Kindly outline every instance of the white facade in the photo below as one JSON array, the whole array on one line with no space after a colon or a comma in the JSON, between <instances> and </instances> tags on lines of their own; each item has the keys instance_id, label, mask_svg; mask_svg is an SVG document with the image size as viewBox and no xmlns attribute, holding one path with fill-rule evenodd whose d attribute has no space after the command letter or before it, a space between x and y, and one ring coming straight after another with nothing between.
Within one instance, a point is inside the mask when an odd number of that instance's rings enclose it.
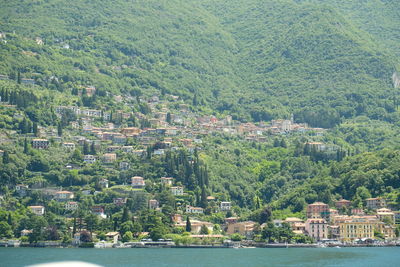
<instances>
[{"instance_id":1,"label":"white facade","mask_svg":"<svg viewBox=\"0 0 400 267\"><path fill-rule=\"evenodd\" d=\"M231 210L231 202L221 202L220 205L220 210L223 211L227 211Z\"/></svg>"},{"instance_id":2,"label":"white facade","mask_svg":"<svg viewBox=\"0 0 400 267\"><path fill-rule=\"evenodd\" d=\"M199 214L203 214L203 208L198 207L186 206L186 213L192 213Z\"/></svg>"},{"instance_id":3,"label":"white facade","mask_svg":"<svg viewBox=\"0 0 400 267\"><path fill-rule=\"evenodd\" d=\"M42 206L29 206L28 208L36 215L44 215L45 208Z\"/></svg>"},{"instance_id":4,"label":"white facade","mask_svg":"<svg viewBox=\"0 0 400 267\"><path fill-rule=\"evenodd\" d=\"M176 196L180 196L184 194L183 189L183 187L181 186L174 186L176 187L171 187L170 189L172 194Z\"/></svg>"}]
</instances>

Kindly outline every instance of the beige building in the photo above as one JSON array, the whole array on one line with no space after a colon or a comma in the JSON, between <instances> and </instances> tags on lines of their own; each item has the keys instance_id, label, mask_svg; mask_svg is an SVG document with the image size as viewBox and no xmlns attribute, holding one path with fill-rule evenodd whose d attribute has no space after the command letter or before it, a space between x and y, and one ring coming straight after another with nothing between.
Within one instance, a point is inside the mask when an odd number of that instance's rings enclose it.
<instances>
[{"instance_id":1,"label":"beige building","mask_svg":"<svg viewBox=\"0 0 400 267\"><path fill-rule=\"evenodd\" d=\"M253 234L254 228L256 224L255 222L251 221L248 221L244 222L240 222L229 224L228 223L226 233L230 235L235 233L239 233L239 234L244 236L247 238L251 238Z\"/></svg>"},{"instance_id":2,"label":"beige building","mask_svg":"<svg viewBox=\"0 0 400 267\"><path fill-rule=\"evenodd\" d=\"M384 221L389 220L393 225L395 222L395 213L393 212L389 209L385 208L382 208L377 210L377 218L378 216L379 220Z\"/></svg>"},{"instance_id":3,"label":"beige building","mask_svg":"<svg viewBox=\"0 0 400 267\"><path fill-rule=\"evenodd\" d=\"M70 200L74 198L74 193L69 191L59 191L55 193L55 199L59 201L65 201Z\"/></svg>"}]
</instances>

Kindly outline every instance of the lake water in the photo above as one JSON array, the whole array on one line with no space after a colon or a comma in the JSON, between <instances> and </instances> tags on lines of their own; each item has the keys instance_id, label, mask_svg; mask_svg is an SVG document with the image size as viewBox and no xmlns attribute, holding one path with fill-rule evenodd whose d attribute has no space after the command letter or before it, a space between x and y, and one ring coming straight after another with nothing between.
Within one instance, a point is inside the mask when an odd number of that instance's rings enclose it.
<instances>
[{"instance_id":1,"label":"lake water","mask_svg":"<svg viewBox=\"0 0 400 267\"><path fill-rule=\"evenodd\" d=\"M103 266L191 266L238 266L242 267L269 266L349 266L354 267L361 266L365 267L370 266L400 266L400 247L387 247L385 248L272 248L215 249L167 249L163 248L137 249L88 249L66 248L0 248L0 267L25 266L40 263L59 261L83 261L97 264Z\"/></svg>"}]
</instances>

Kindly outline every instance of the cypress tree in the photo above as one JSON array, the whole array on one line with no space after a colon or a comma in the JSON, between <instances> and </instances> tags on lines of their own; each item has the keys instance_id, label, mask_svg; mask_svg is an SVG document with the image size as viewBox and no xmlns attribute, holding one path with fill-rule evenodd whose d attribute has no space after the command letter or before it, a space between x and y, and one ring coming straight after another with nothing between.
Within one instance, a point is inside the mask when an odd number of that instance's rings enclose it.
<instances>
[{"instance_id":1,"label":"cypress tree","mask_svg":"<svg viewBox=\"0 0 400 267\"><path fill-rule=\"evenodd\" d=\"M59 138L60 137L61 137L63 133L63 129L61 124L59 121L57 128Z\"/></svg>"},{"instance_id":2,"label":"cypress tree","mask_svg":"<svg viewBox=\"0 0 400 267\"><path fill-rule=\"evenodd\" d=\"M123 214L121 220L122 223L129 221L130 220L129 216L130 217L128 208L126 207L124 207L123 212Z\"/></svg>"},{"instance_id":3,"label":"cypress tree","mask_svg":"<svg viewBox=\"0 0 400 267\"><path fill-rule=\"evenodd\" d=\"M9 155L8 151L4 151L3 156L3 164L8 164L10 162Z\"/></svg>"},{"instance_id":4,"label":"cypress tree","mask_svg":"<svg viewBox=\"0 0 400 267\"><path fill-rule=\"evenodd\" d=\"M29 151L28 142L26 138L24 140L24 154L28 154Z\"/></svg>"},{"instance_id":5,"label":"cypress tree","mask_svg":"<svg viewBox=\"0 0 400 267\"><path fill-rule=\"evenodd\" d=\"M191 227L191 223L189 217L190 216L187 216L186 225L186 230L185 228L186 232L191 232L192 228Z\"/></svg>"},{"instance_id":6,"label":"cypress tree","mask_svg":"<svg viewBox=\"0 0 400 267\"><path fill-rule=\"evenodd\" d=\"M89 146L87 142L84 142L83 149L83 153L84 155L88 155L90 151L89 150Z\"/></svg>"},{"instance_id":7,"label":"cypress tree","mask_svg":"<svg viewBox=\"0 0 400 267\"><path fill-rule=\"evenodd\" d=\"M91 156L92 155L96 155L96 150L94 142L92 142L91 144L90 151Z\"/></svg>"},{"instance_id":8,"label":"cypress tree","mask_svg":"<svg viewBox=\"0 0 400 267\"><path fill-rule=\"evenodd\" d=\"M38 126L36 122L33 122L33 132L36 137L38 136ZM29 131L30 133L30 130Z\"/></svg>"}]
</instances>

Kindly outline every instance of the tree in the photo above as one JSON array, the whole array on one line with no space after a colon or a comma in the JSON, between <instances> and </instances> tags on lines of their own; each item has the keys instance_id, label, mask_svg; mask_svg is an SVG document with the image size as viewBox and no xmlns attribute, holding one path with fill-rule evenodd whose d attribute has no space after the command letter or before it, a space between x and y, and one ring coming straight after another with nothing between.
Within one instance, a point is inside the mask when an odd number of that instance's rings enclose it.
<instances>
[{"instance_id":1,"label":"tree","mask_svg":"<svg viewBox=\"0 0 400 267\"><path fill-rule=\"evenodd\" d=\"M131 232L131 234L134 230L134 226L132 221L125 221L127 222L123 222L121 225L120 231L121 235L123 235L127 232Z\"/></svg>"},{"instance_id":2,"label":"tree","mask_svg":"<svg viewBox=\"0 0 400 267\"><path fill-rule=\"evenodd\" d=\"M191 232L192 228L191 229L191 224L189 216L187 216L186 225L186 232Z\"/></svg>"},{"instance_id":3,"label":"tree","mask_svg":"<svg viewBox=\"0 0 400 267\"><path fill-rule=\"evenodd\" d=\"M132 232L128 231L123 235L122 240L124 242L128 242L132 240L133 238Z\"/></svg>"},{"instance_id":4,"label":"tree","mask_svg":"<svg viewBox=\"0 0 400 267\"><path fill-rule=\"evenodd\" d=\"M156 241L163 238L166 233L167 233L166 229L163 225L160 225L156 226L151 229L149 234L151 239L154 241Z\"/></svg>"},{"instance_id":5,"label":"tree","mask_svg":"<svg viewBox=\"0 0 400 267\"><path fill-rule=\"evenodd\" d=\"M204 224L201 226L200 233L202 235L208 235L209 234L209 230L207 226Z\"/></svg>"},{"instance_id":6,"label":"tree","mask_svg":"<svg viewBox=\"0 0 400 267\"><path fill-rule=\"evenodd\" d=\"M29 147L27 139L25 137L24 142L24 154L28 154L29 152Z\"/></svg>"},{"instance_id":7,"label":"tree","mask_svg":"<svg viewBox=\"0 0 400 267\"><path fill-rule=\"evenodd\" d=\"M63 130L61 122L59 122L57 126L58 137L59 136L60 138L63 134Z\"/></svg>"},{"instance_id":8,"label":"tree","mask_svg":"<svg viewBox=\"0 0 400 267\"><path fill-rule=\"evenodd\" d=\"M271 207L267 206L262 210L262 212L260 214L260 222L259 220L260 225L271 220L272 212Z\"/></svg>"},{"instance_id":9,"label":"tree","mask_svg":"<svg viewBox=\"0 0 400 267\"><path fill-rule=\"evenodd\" d=\"M95 143L93 141L91 144L90 151L91 156L92 155L96 155L97 154L96 151Z\"/></svg>"},{"instance_id":10,"label":"tree","mask_svg":"<svg viewBox=\"0 0 400 267\"><path fill-rule=\"evenodd\" d=\"M171 124L172 120L171 115L172 114L168 112L166 116L166 122L170 124Z\"/></svg>"},{"instance_id":11,"label":"tree","mask_svg":"<svg viewBox=\"0 0 400 267\"><path fill-rule=\"evenodd\" d=\"M0 238L11 238L12 236L12 229L10 225L6 222L2 221L0 221Z\"/></svg>"},{"instance_id":12,"label":"tree","mask_svg":"<svg viewBox=\"0 0 400 267\"><path fill-rule=\"evenodd\" d=\"M89 146L87 142L84 142L83 149L83 154L86 155L90 154L89 147Z\"/></svg>"},{"instance_id":13,"label":"tree","mask_svg":"<svg viewBox=\"0 0 400 267\"><path fill-rule=\"evenodd\" d=\"M9 155L8 151L4 151L3 156L3 164L8 164L10 161Z\"/></svg>"},{"instance_id":14,"label":"tree","mask_svg":"<svg viewBox=\"0 0 400 267\"><path fill-rule=\"evenodd\" d=\"M82 231L80 234L80 241L83 242L92 242L92 239L91 234L87 231Z\"/></svg>"},{"instance_id":15,"label":"tree","mask_svg":"<svg viewBox=\"0 0 400 267\"><path fill-rule=\"evenodd\" d=\"M130 213L127 207L124 207L123 210L123 212L121 220L122 223L129 221L130 221Z\"/></svg>"},{"instance_id":16,"label":"tree","mask_svg":"<svg viewBox=\"0 0 400 267\"><path fill-rule=\"evenodd\" d=\"M232 234L230 238L232 241L236 241L237 242L243 240L243 236L238 233L233 233L235 234Z\"/></svg>"},{"instance_id":17,"label":"tree","mask_svg":"<svg viewBox=\"0 0 400 267\"><path fill-rule=\"evenodd\" d=\"M38 136L38 126L36 122L33 122L33 132L36 137Z\"/></svg>"}]
</instances>

